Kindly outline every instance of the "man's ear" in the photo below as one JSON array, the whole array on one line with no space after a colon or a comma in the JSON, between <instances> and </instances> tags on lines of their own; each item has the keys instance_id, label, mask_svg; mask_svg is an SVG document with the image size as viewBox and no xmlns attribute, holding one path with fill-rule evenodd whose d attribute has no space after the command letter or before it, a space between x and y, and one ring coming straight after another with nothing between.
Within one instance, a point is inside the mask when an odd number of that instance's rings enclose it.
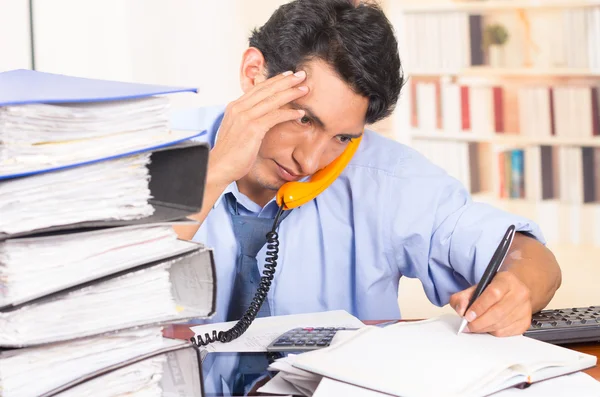
<instances>
[{"instance_id":1,"label":"man's ear","mask_svg":"<svg viewBox=\"0 0 600 397\"><path fill-rule=\"evenodd\" d=\"M254 47L249 47L243 54L240 72L240 80L242 91L245 93L261 82L266 80L267 74L266 61L261 51Z\"/></svg>"}]
</instances>

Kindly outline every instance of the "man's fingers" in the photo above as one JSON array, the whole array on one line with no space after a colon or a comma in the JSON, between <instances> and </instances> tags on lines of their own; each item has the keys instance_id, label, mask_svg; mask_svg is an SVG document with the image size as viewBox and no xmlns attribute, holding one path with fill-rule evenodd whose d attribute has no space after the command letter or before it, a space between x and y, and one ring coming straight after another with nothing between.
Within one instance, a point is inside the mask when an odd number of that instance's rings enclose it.
<instances>
[{"instance_id":1,"label":"man's fingers","mask_svg":"<svg viewBox=\"0 0 600 397\"><path fill-rule=\"evenodd\" d=\"M501 301L491 306L488 310L481 314L473 321L469 322L469 329L475 333L483 333L495 331L505 327L513 323L523 316L523 305L519 305L515 295L508 293Z\"/></svg>"},{"instance_id":2,"label":"man's fingers","mask_svg":"<svg viewBox=\"0 0 600 397\"><path fill-rule=\"evenodd\" d=\"M263 90L265 88L273 85L280 81L290 77L294 73L291 71L286 71L270 78L262 82L257 84L248 91L237 100L237 102L244 102L255 94L259 91Z\"/></svg>"},{"instance_id":3,"label":"man's fingers","mask_svg":"<svg viewBox=\"0 0 600 397\"><path fill-rule=\"evenodd\" d=\"M267 114L283 107L293 101L307 94L308 90L307 86L301 86L299 87L293 87L284 91L278 92L266 98L247 111L248 118L252 120L260 118Z\"/></svg>"},{"instance_id":4,"label":"man's fingers","mask_svg":"<svg viewBox=\"0 0 600 397\"><path fill-rule=\"evenodd\" d=\"M305 112L302 110L290 109L286 109L280 108L269 113L260 118L257 122L261 130L267 131L276 125L284 122L298 119L304 116Z\"/></svg>"},{"instance_id":5,"label":"man's fingers","mask_svg":"<svg viewBox=\"0 0 600 397\"><path fill-rule=\"evenodd\" d=\"M470 299L475 290L476 286L472 286L472 287L456 293L451 296L449 302L452 308L456 311L458 315L462 317Z\"/></svg>"},{"instance_id":6,"label":"man's fingers","mask_svg":"<svg viewBox=\"0 0 600 397\"><path fill-rule=\"evenodd\" d=\"M531 325L531 321L526 318L521 319L518 321L514 322L507 326L494 331L491 331L490 334L499 337L505 337L518 335L522 335Z\"/></svg>"},{"instance_id":7,"label":"man's fingers","mask_svg":"<svg viewBox=\"0 0 600 397\"><path fill-rule=\"evenodd\" d=\"M470 323L476 320L480 316L481 316L504 297L509 290L501 283L492 282L474 302L464 315L468 322Z\"/></svg>"},{"instance_id":8,"label":"man's fingers","mask_svg":"<svg viewBox=\"0 0 600 397\"><path fill-rule=\"evenodd\" d=\"M297 73L285 76L266 85L259 87L247 97L241 100L242 107L247 110L252 109L252 110L266 102L272 104L277 103L281 106L286 103L297 98L297 96L282 103L272 99L275 97L280 97L282 92L292 92L297 91L297 88L293 89L304 81L306 77L306 72L302 71L297 72ZM267 108L268 109L262 108L262 113L256 112L253 116L258 117L275 108L271 107ZM306 94L306 91L301 90L298 93Z\"/></svg>"}]
</instances>

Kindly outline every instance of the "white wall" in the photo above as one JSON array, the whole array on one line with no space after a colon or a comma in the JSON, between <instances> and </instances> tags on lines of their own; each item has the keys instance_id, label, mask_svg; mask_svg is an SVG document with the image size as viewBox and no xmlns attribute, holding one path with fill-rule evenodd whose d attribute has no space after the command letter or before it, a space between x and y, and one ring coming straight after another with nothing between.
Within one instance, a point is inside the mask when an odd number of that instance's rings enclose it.
<instances>
[{"instance_id":1,"label":"white wall","mask_svg":"<svg viewBox=\"0 0 600 397\"><path fill-rule=\"evenodd\" d=\"M29 13L29 4L28 0L0 0L0 72L15 69L31 69L31 64L30 34Z\"/></svg>"},{"instance_id":2,"label":"white wall","mask_svg":"<svg viewBox=\"0 0 600 397\"><path fill-rule=\"evenodd\" d=\"M247 46L247 38L252 28L264 23L275 8L286 1L278 0L262 0L258 2L239 0L217 1L205 0L110 0L34 0L34 9L37 70L88 77L173 85L188 85L199 88L200 94L191 99L186 97L186 105L218 104L227 102L240 95L238 72L242 52Z\"/></svg>"}]
</instances>

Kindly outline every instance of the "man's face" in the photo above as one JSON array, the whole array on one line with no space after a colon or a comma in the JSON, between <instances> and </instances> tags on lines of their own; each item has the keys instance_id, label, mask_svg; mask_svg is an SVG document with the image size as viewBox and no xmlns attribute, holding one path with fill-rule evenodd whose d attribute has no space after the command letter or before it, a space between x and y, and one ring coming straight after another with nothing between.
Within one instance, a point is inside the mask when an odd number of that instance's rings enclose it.
<instances>
[{"instance_id":1,"label":"man's face","mask_svg":"<svg viewBox=\"0 0 600 397\"><path fill-rule=\"evenodd\" d=\"M300 179L313 173L329 164L342 153L350 141L363 133L365 117L368 105L368 99L355 93L346 83L342 81L328 65L321 60L310 61L303 69L308 73L304 83L309 89L309 93L286 106L305 110L306 115L301 119L277 125L266 133L256 160L249 174L243 178L246 182L264 189L276 191L286 182Z\"/></svg>"}]
</instances>

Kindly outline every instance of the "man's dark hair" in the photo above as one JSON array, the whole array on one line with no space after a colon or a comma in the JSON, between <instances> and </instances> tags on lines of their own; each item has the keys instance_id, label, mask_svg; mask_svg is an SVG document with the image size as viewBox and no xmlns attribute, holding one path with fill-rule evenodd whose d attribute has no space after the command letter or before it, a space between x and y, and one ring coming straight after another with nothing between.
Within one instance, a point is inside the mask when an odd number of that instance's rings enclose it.
<instances>
[{"instance_id":1,"label":"man's dark hair","mask_svg":"<svg viewBox=\"0 0 600 397\"><path fill-rule=\"evenodd\" d=\"M394 108L404 82L398 51L398 47L392 26L379 6L375 4L361 4L356 6L353 0L295 0L279 7L263 26L253 31L249 41L250 46L259 49L265 58L269 77L290 70L296 70L309 61L319 59L330 65L337 73L356 93L369 99L368 109L366 115L366 123L371 124L389 115Z\"/></svg>"}]
</instances>

